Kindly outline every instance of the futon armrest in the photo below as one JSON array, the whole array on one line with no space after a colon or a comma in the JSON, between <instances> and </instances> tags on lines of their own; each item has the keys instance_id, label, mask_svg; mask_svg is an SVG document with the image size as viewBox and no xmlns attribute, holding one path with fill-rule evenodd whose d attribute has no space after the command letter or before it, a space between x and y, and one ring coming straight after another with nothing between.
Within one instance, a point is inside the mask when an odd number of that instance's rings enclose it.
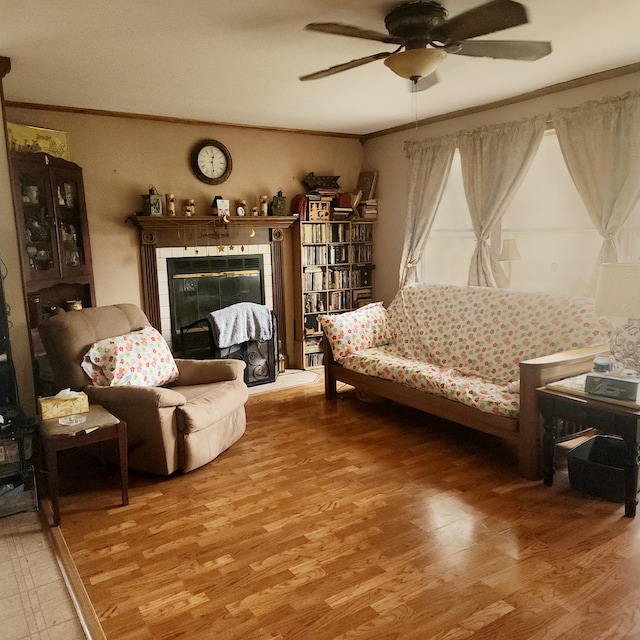
<instances>
[{"instance_id":1,"label":"futon armrest","mask_svg":"<svg viewBox=\"0 0 640 640\"><path fill-rule=\"evenodd\" d=\"M594 357L608 352L608 345L600 344L561 352L520 362L520 370L521 390L523 385L528 386L529 389L534 389L552 381L581 374L591 369Z\"/></svg>"},{"instance_id":2,"label":"futon armrest","mask_svg":"<svg viewBox=\"0 0 640 640\"><path fill-rule=\"evenodd\" d=\"M541 425L536 389L543 386L549 382L582 374L590 370L595 356L606 353L608 349L607 345L601 344L557 353L520 362L520 408L519 429L520 433L519 444L520 474L532 480L542 478Z\"/></svg>"},{"instance_id":3,"label":"futon armrest","mask_svg":"<svg viewBox=\"0 0 640 640\"><path fill-rule=\"evenodd\" d=\"M209 359L205 360L175 359L179 372L179 378L174 382L174 387L237 380L243 380L246 365L243 361L236 359Z\"/></svg>"},{"instance_id":4,"label":"futon armrest","mask_svg":"<svg viewBox=\"0 0 640 640\"><path fill-rule=\"evenodd\" d=\"M159 408L180 406L186 404L186 398L176 390L160 387L120 386L109 387L90 385L83 390L88 394L90 402L107 406L111 406L115 404L145 407L155 407Z\"/></svg>"}]
</instances>

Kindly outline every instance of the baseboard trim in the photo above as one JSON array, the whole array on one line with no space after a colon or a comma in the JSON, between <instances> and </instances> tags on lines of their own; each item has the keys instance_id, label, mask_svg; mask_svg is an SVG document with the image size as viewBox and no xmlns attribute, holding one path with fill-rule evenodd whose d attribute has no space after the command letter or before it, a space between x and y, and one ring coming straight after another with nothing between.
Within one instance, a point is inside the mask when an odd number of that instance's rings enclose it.
<instances>
[{"instance_id":1,"label":"baseboard trim","mask_svg":"<svg viewBox=\"0 0 640 640\"><path fill-rule=\"evenodd\" d=\"M49 524L53 521L51 505L47 497L40 497L40 516L47 531L58 564L77 613L80 623L88 640L107 640L95 610L90 600L63 535L62 525L56 527Z\"/></svg>"}]
</instances>

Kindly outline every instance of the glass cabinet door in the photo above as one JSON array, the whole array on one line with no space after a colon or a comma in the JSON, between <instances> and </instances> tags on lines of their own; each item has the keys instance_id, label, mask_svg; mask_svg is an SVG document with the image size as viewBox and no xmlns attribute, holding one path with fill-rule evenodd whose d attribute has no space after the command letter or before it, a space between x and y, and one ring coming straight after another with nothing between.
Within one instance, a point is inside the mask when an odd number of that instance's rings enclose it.
<instances>
[{"instance_id":1,"label":"glass cabinet door","mask_svg":"<svg viewBox=\"0 0 640 640\"><path fill-rule=\"evenodd\" d=\"M52 174L53 184L53 196L56 209L60 257L61 274L63 277L77 273L82 273L86 265L85 244L84 238L86 231L83 227L83 219L81 205L84 195L81 191L81 186L76 177L69 172L54 170Z\"/></svg>"},{"instance_id":2,"label":"glass cabinet door","mask_svg":"<svg viewBox=\"0 0 640 640\"><path fill-rule=\"evenodd\" d=\"M24 229L23 233L24 253L27 263L25 267L27 278L31 280L45 280L57 275L59 267L58 263L55 215L50 205L49 188L50 190L48 171L35 169L25 170L19 177Z\"/></svg>"}]
</instances>

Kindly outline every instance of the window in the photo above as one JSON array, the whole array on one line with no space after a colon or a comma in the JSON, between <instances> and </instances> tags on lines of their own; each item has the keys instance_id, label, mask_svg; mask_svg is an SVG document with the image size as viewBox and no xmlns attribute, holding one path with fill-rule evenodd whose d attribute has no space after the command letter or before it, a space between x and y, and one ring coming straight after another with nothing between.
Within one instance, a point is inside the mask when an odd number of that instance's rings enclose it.
<instances>
[{"instance_id":1,"label":"window","mask_svg":"<svg viewBox=\"0 0 640 640\"><path fill-rule=\"evenodd\" d=\"M501 228L494 233L492 242L499 244L501 239L516 239L521 260L501 263L509 279L511 288L527 291L589 295L589 284L602 243L600 235L594 228L566 167L555 132L549 129L545 134L531 168L502 219ZM422 282L466 285L470 261L476 244L464 193L459 153L456 152L449 177L421 263ZM640 206L637 205L620 236L620 261L640 259ZM495 250L499 256L500 249L498 245Z\"/></svg>"}]
</instances>

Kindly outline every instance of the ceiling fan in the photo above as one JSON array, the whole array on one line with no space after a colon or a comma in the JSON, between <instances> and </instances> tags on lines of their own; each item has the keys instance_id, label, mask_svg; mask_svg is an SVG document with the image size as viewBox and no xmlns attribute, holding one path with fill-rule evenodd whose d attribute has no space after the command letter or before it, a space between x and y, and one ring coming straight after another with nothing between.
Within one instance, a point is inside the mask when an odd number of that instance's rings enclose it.
<instances>
[{"instance_id":1,"label":"ceiling fan","mask_svg":"<svg viewBox=\"0 0 640 640\"><path fill-rule=\"evenodd\" d=\"M442 5L434 0L414 0L396 5L385 17L385 24L388 34L337 23L311 23L306 26L307 30L382 42L397 45L397 50L390 52L381 52L341 64L300 77L302 81L319 79L381 59L397 75L411 80L419 91L435 83L435 75L429 78L448 53L470 56L533 61L551 53L551 43L536 41L490 40L471 40L473 38L523 24L528 22L526 10L523 5L512 0L493 0L448 19L448 12Z\"/></svg>"}]
</instances>

